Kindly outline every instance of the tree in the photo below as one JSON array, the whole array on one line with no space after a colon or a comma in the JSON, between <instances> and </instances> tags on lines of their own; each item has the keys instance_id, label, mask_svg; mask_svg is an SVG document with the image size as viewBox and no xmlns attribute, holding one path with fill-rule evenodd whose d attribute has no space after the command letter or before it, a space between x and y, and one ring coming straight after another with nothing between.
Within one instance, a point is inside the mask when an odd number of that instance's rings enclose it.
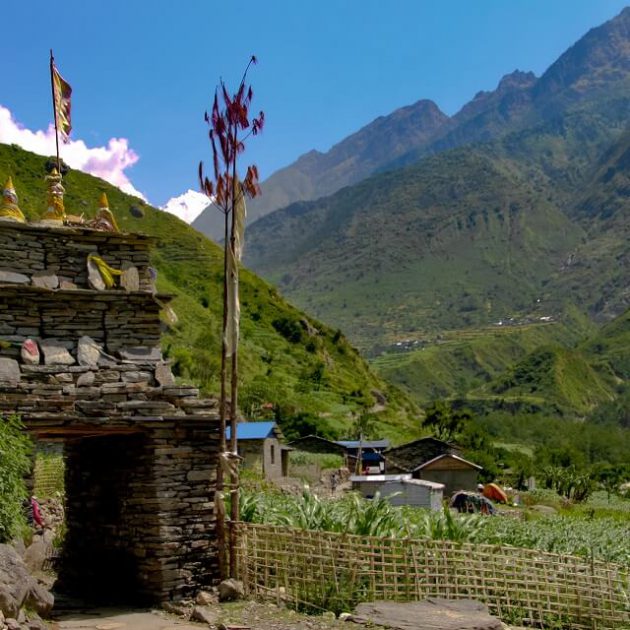
<instances>
[{"instance_id":1,"label":"tree","mask_svg":"<svg viewBox=\"0 0 630 630\"><path fill-rule=\"evenodd\" d=\"M224 256L222 345L220 383L220 458L227 457L225 438L227 403L227 361L231 358L230 383L230 424L231 428L230 453L236 453L236 425L238 398L238 336L240 311L238 285L238 268L243 246L245 218L245 196L252 198L260 193L257 168L254 164L247 167L245 176L241 179L238 172L238 157L245 151L245 142L250 135L256 135L263 129L264 113L250 119L250 108L253 97L252 87L246 85L247 74L251 65L256 63L256 57L252 55L237 90L231 96L223 79L215 92L211 113L205 112L204 120L209 127L208 135L212 150L213 168L213 179L205 175L203 162L200 162L198 172L201 189L224 216ZM225 530L223 520L223 511L219 510L217 521L217 536L219 540L219 561L221 574L225 578ZM230 574L234 577L236 569L235 560L236 533L233 527L230 532ZM231 512L232 523L238 521L238 493L232 491ZM217 494L220 502L223 488L223 471L220 463L217 474ZM238 488L238 472L236 467L231 467L230 483L234 491Z\"/></svg>"},{"instance_id":2,"label":"tree","mask_svg":"<svg viewBox=\"0 0 630 630\"><path fill-rule=\"evenodd\" d=\"M368 440L376 438L377 430L378 432L377 422L377 418L374 414L367 411L363 411L357 416L352 425L351 432L349 438L356 440Z\"/></svg>"},{"instance_id":3,"label":"tree","mask_svg":"<svg viewBox=\"0 0 630 630\"><path fill-rule=\"evenodd\" d=\"M471 411L465 408L459 409L454 409L448 402L437 400L432 403L425 411L425 418L423 422L423 426L431 429L436 438L446 441L452 440L463 428L466 424L472 420L472 415Z\"/></svg>"}]
</instances>

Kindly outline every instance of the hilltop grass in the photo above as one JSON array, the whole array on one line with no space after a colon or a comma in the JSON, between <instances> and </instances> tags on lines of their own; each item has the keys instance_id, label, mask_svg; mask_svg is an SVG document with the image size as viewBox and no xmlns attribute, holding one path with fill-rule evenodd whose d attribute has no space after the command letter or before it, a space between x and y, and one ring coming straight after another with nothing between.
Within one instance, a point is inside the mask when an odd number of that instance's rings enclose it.
<instances>
[{"instance_id":1,"label":"hilltop grass","mask_svg":"<svg viewBox=\"0 0 630 630\"><path fill-rule=\"evenodd\" d=\"M240 404L242 411L251 419L272 415L281 407L285 415L305 413L324 418L341 434L347 432L355 416L385 398L387 402L377 415L379 426L388 437L413 434L416 429L413 418L418 411L405 395L378 378L343 335L304 314L281 298L275 289L244 268L241 277L242 322L239 373L242 382ZM163 338L163 348L178 378L194 381L207 394L218 394L220 351L222 252L217 245L175 217L127 194L99 179L71 169L64 178L66 211L93 218L100 193L106 192L113 212L122 231L147 233L159 239L152 261L158 272L158 290L176 295L172 305L180 322L169 326ZM13 146L0 145L0 180L12 176L20 201L20 207L29 219L35 219L44 211L46 194L44 178L46 159ZM137 219L129 212L132 207L140 209L145 217Z\"/></svg>"}]
</instances>

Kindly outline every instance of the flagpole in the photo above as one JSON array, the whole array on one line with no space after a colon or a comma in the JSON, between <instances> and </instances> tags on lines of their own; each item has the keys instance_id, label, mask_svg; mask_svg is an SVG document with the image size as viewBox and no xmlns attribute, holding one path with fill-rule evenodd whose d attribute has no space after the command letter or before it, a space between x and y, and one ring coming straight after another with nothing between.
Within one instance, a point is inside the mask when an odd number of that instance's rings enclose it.
<instances>
[{"instance_id":1,"label":"flagpole","mask_svg":"<svg viewBox=\"0 0 630 630\"><path fill-rule=\"evenodd\" d=\"M58 135L57 114L55 94L54 81L54 61L53 52L50 48L50 66L51 86L55 129L56 149L57 171L61 176Z\"/></svg>"}]
</instances>

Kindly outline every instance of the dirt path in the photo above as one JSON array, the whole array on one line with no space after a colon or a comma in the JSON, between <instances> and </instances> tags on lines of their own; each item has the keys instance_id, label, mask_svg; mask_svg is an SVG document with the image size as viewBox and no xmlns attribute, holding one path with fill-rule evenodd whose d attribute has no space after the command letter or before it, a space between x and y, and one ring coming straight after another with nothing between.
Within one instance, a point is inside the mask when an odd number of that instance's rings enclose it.
<instances>
[{"instance_id":1,"label":"dirt path","mask_svg":"<svg viewBox=\"0 0 630 630\"><path fill-rule=\"evenodd\" d=\"M157 611L134 611L112 608L102 608L75 612L63 613L53 623L53 630L199 630L205 625L187 622L176 617Z\"/></svg>"},{"instance_id":2,"label":"dirt path","mask_svg":"<svg viewBox=\"0 0 630 630\"><path fill-rule=\"evenodd\" d=\"M176 616L157 610L129 610L113 608L96 609L61 612L52 625L54 630L196 630L207 629L209 625L186 621ZM332 630L344 627L348 629L348 624L321 617L302 615L294 611L281 608L273 604L265 604L253 602L239 602L230 604L223 604L209 607L216 613L217 621L212 627L217 627L221 624L246 627L252 630Z\"/></svg>"}]
</instances>

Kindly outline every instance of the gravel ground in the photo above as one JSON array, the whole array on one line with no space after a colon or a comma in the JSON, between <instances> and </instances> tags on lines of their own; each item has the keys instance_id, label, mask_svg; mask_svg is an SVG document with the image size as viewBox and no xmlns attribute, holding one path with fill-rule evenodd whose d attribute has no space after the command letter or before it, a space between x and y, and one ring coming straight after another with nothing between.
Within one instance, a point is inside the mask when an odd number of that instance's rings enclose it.
<instances>
[{"instance_id":1,"label":"gravel ground","mask_svg":"<svg viewBox=\"0 0 630 630\"><path fill-rule=\"evenodd\" d=\"M193 622L163 611L153 610L142 611L112 608L102 609L86 609L64 612L57 616L52 624L53 630L198 630L209 627L207 624ZM222 624L228 627L232 626L257 630L332 630L350 626L357 629L355 625L319 616L308 616L270 604L247 601L212 605L206 607L216 615L216 622L209 626L216 629Z\"/></svg>"},{"instance_id":2,"label":"gravel ground","mask_svg":"<svg viewBox=\"0 0 630 630\"><path fill-rule=\"evenodd\" d=\"M272 603L260 603L249 601L234 603L222 604L218 606L221 615L220 622L226 625L241 625L248 626L253 630L295 630L302 629L323 630L344 628L347 630L356 628L360 626L320 616L311 616L298 613L293 610L280 607Z\"/></svg>"}]
</instances>

